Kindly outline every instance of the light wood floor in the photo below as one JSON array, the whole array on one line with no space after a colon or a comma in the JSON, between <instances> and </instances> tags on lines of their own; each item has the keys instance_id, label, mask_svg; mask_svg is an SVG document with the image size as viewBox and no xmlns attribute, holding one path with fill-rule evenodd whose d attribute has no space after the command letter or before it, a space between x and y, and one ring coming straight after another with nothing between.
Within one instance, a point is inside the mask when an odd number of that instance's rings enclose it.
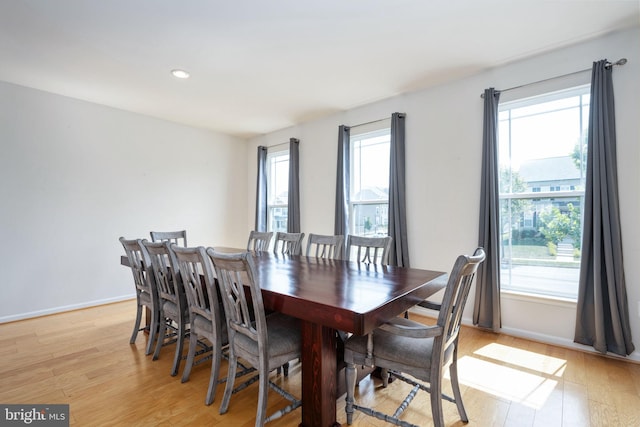
<instances>
[{"instance_id":1,"label":"light wood floor","mask_svg":"<svg viewBox=\"0 0 640 427\"><path fill-rule=\"evenodd\" d=\"M164 347L158 362L143 354L147 335L140 334L135 345L128 344L134 318L135 302L125 302L0 325L0 403L45 404L70 403L71 425L86 426L155 426L164 425L253 426L257 396L257 384L233 396L228 414L219 416L218 407L224 387L219 385L214 403L210 406L204 406L210 364L195 367L189 382L182 384L179 378L169 376L173 347ZM468 328L462 330L459 366L464 401L472 426L640 426L640 365ZM398 403L396 387L405 387L397 382L382 390L378 381L367 378L358 386L356 400L379 407L395 407ZM424 426L432 425L428 395L418 395L422 402L406 413L405 420ZM300 364L294 362L287 380L272 374L274 379L299 396ZM297 427L300 421L299 409L267 425ZM463 426L453 404L445 402L445 421L448 426ZM358 413L354 421L355 426L378 426L384 423ZM269 393L270 412L284 406L284 400L274 392ZM337 401L338 421L345 424L344 397Z\"/></svg>"}]
</instances>

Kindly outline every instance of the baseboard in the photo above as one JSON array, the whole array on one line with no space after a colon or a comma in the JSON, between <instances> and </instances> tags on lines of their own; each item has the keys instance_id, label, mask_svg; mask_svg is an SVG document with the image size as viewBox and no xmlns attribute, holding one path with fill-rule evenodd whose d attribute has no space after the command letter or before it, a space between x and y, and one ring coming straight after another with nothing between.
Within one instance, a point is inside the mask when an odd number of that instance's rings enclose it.
<instances>
[{"instance_id":1,"label":"baseboard","mask_svg":"<svg viewBox=\"0 0 640 427\"><path fill-rule=\"evenodd\" d=\"M54 314L86 308L134 299L135 295L131 294L107 299L97 300L70 305L50 308L36 311L7 316L0 317L0 324L22 320Z\"/></svg>"},{"instance_id":2,"label":"baseboard","mask_svg":"<svg viewBox=\"0 0 640 427\"><path fill-rule=\"evenodd\" d=\"M630 356L624 357L611 353L603 354L597 351L592 347L576 343L569 339L515 328L503 327L498 332L502 334L561 347L571 349L624 361L630 361L636 363L640 363L640 351L633 351ZM435 311L419 307L411 308L411 312L427 317L436 318L438 314ZM466 326L474 327L472 319L463 317L462 324Z\"/></svg>"}]
</instances>

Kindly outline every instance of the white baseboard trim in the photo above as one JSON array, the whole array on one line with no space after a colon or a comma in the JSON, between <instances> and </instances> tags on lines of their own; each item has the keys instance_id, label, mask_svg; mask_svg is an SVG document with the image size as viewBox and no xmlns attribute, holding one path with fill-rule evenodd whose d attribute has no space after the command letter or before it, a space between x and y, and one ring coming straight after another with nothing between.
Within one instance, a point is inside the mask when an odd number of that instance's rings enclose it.
<instances>
[{"instance_id":1,"label":"white baseboard trim","mask_svg":"<svg viewBox=\"0 0 640 427\"><path fill-rule=\"evenodd\" d=\"M529 340L571 349L624 361L631 361L636 363L640 363L640 351L636 350L626 357L622 357L611 353L603 354L597 351L592 347L575 343L571 339L543 334L515 328L504 327L500 329L499 333ZM419 307L413 307L410 311L423 316L434 318L438 315L436 311L426 309ZM463 317L462 324L466 326L474 327L472 319Z\"/></svg>"},{"instance_id":2,"label":"white baseboard trim","mask_svg":"<svg viewBox=\"0 0 640 427\"><path fill-rule=\"evenodd\" d=\"M632 361L640 364L640 352L636 351L632 352L629 356L624 357L611 353L603 354L595 350L593 347L576 343L570 339L543 334L512 328L507 328L503 327L499 332L507 335L522 338L566 348L572 349L584 352L607 357L624 361ZM468 325L472 325L471 319L468 319Z\"/></svg>"},{"instance_id":3,"label":"white baseboard trim","mask_svg":"<svg viewBox=\"0 0 640 427\"><path fill-rule=\"evenodd\" d=\"M7 316L0 317L0 324L48 315L81 309L118 302L132 299L136 299L134 294L130 294L117 297L80 303L71 305L56 307L30 312Z\"/></svg>"}]
</instances>

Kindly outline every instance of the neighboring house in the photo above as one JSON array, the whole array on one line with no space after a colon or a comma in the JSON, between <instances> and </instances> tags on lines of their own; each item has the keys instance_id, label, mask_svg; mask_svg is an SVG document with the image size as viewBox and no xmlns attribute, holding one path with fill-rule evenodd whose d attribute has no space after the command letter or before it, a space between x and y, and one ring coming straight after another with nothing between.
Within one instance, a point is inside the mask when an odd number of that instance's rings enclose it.
<instances>
[{"instance_id":1,"label":"neighboring house","mask_svg":"<svg viewBox=\"0 0 640 427\"><path fill-rule=\"evenodd\" d=\"M568 204L578 207L582 206L582 196L578 194L565 194L568 192L584 192L581 173L571 156L557 157L531 160L523 162L520 167L519 175L526 185L526 193L543 193L539 199L531 198L531 204L524 210L519 226L524 229L532 228L537 230L540 225L538 221L539 214L549 210L553 207L557 207L561 212L566 213ZM554 192L566 192L562 196L552 198Z\"/></svg>"},{"instance_id":2,"label":"neighboring house","mask_svg":"<svg viewBox=\"0 0 640 427\"><path fill-rule=\"evenodd\" d=\"M558 157L530 160L523 163L520 167L519 175L527 184L527 192L538 192L569 191L582 190L581 181L581 174L574 161L571 156Z\"/></svg>"},{"instance_id":3,"label":"neighboring house","mask_svg":"<svg viewBox=\"0 0 640 427\"><path fill-rule=\"evenodd\" d=\"M354 198L351 202L354 206L353 213L354 217L352 222L354 229L350 231L353 234L367 236L383 236L388 234L388 188L372 187L366 187L356 194Z\"/></svg>"}]
</instances>

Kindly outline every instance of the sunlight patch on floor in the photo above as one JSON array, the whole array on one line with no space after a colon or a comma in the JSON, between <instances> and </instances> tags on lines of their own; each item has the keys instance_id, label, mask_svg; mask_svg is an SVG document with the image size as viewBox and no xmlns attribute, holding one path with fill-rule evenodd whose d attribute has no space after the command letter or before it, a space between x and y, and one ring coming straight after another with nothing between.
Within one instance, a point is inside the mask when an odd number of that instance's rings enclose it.
<instances>
[{"instance_id":1,"label":"sunlight patch on floor","mask_svg":"<svg viewBox=\"0 0 640 427\"><path fill-rule=\"evenodd\" d=\"M557 386L566 366L565 360L541 354L493 343L486 346L474 352L474 356L465 356L458 360L458 368L460 383L493 395L537 409L541 408Z\"/></svg>"},{"instance_id":2,"label":"sunlight patch on floor","mask_svg":"<svg viewBox=\"0 0 640 427\"><path fill-rule=\"evenodd\" d=\"M499 361L516 367L520 367L550 375L561 377L565 371L567 360L516 348L497 343L493 343L485 346L474 352L474 354Z\"/></svg>"}]
</instances>

